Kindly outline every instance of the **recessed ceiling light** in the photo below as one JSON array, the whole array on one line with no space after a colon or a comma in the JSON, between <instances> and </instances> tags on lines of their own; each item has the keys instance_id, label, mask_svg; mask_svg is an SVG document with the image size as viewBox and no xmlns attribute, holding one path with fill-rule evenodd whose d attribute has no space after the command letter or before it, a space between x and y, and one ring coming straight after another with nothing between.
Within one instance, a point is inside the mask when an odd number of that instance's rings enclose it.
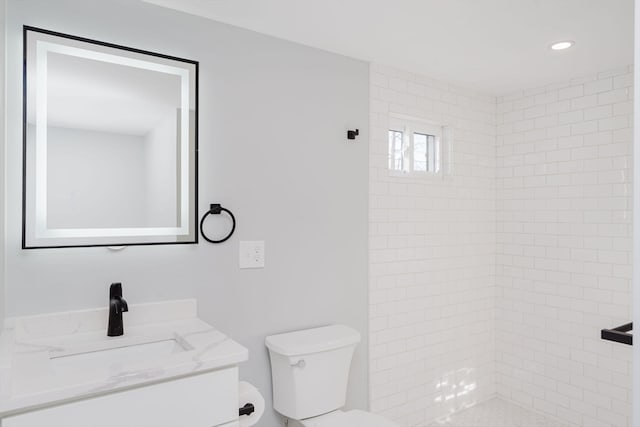
<instances>
[{"instance_id":1,"label":"recessed ceiling light","mask_svg":"<svg viewBox=\"0 0 640 427\"><path fill-rule=\"evenodd\" d=\"M550 47L552 48L551 49L556 51L563 50L567 49L573 46L576 43L573 41L561 41L559 42L553 43Z\"/></svg>"}]
</instances>

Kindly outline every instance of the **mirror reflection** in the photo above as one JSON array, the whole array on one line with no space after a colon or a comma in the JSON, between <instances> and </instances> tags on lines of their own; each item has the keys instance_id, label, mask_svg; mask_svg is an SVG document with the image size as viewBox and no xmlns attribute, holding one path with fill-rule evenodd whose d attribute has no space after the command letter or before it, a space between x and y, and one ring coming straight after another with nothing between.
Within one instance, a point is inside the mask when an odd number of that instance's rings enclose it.
<instances>
[{"instance_id":1,"label":"mirror reflection","mask_svg":"<svg viewBox=\"0 0 640 427\"><path fill-rule=\"evenodd\" d=\"M25 117L24 248L45 247L197 242L196 223L196 112L197 63L25 27L25 74L26 96Z\"/></svg>"}]
</instances>

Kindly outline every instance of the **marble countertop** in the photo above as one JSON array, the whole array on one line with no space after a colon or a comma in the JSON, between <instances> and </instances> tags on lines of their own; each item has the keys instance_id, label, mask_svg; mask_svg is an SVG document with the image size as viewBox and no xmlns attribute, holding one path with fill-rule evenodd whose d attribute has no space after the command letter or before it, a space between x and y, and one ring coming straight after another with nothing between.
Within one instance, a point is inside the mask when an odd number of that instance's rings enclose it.
<instances>
[{"instance_id":1,"label":"marble countertop","mask_svg":"<svg viewBox=\"0 0 640 427\"><path fill-rule=\"evenodd\" d=\"M94 309L10 319L0 338L0 418L38 408L108 393L133 387L235 365L248 359L248 350L222 333L198 318L195 299L147 304L131 305L128 313L124 313L125 334L120 337L106 337L108 309ZM102 353L100 363L79 363L72 356L89 353L98 354L104 350L123 349L144 344L172 342L179 351L159 355L153 358L128 355L111 358L108 353ZM54 364L54 360L65 362Z\"/></svg>"}]
</instances>

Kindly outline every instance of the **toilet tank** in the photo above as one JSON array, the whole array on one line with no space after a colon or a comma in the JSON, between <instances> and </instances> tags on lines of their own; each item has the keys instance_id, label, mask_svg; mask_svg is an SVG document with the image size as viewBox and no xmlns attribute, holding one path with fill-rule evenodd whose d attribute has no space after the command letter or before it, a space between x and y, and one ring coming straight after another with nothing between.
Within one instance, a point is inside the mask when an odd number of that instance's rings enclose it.
<instances>
[{"instance_id":1,"label":"toilet tank","mask_svg":"<svg viewBox=\"0 0 640 427\"><path fill-rule=\"evenodd\" d=\"M303 330L266 337L265 341L270 354L272 375L274 409L286 417L297 420L318 416L338 409L345 405L348 379L351 361L356 346L360 340L360 332L343 325L333 325L323 327Z\"/></svg>"}]
</instances>

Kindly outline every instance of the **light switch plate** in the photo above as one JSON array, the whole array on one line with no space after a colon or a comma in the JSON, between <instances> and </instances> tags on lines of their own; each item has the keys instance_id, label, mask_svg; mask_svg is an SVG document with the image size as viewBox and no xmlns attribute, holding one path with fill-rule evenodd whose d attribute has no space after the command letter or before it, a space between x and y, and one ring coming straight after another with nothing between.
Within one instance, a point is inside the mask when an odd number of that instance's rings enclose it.
<instances>
[{"instance_id":1,"label":"light switch plate","mask_svg":"<svg viewBox=\"0 0 640 427\"><path fill-rule=\"evenodd\" d=\"M239 266L241 269L252 268L264 268L265 264L265 241L239 241Z\"/></svg>"}]
</instances>

